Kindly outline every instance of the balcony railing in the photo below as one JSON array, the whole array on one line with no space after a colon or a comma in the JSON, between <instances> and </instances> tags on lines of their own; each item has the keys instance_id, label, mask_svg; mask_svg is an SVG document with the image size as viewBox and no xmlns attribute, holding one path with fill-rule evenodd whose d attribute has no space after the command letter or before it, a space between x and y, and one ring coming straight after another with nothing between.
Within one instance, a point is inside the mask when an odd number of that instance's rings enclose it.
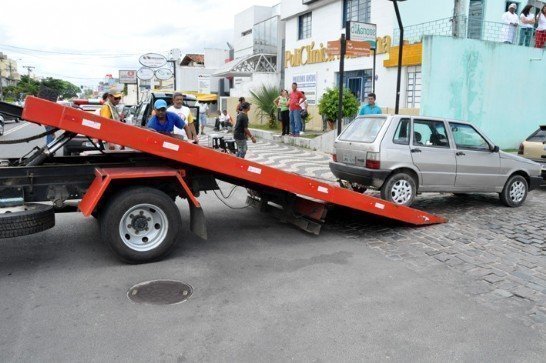
<instances>
[{"instance_id":1,"label":"balcony railing","mask_svg":"<svg viewBox=\"0 0 546 363\"><path fill-rule=\"evenodd\" d=\"M410 43L417 43L422 41L423 36L428 35L438 35L497 42L506 42L519 45L534 46L534 29L530 28L527 30L519 26L515 27L507 24L495 22L482 21L462 16L446 18L424 23L404 27L404 41ZM393 34L392 45L399 45L399 29L395 29Z\"/></svg>"}]
</instances>

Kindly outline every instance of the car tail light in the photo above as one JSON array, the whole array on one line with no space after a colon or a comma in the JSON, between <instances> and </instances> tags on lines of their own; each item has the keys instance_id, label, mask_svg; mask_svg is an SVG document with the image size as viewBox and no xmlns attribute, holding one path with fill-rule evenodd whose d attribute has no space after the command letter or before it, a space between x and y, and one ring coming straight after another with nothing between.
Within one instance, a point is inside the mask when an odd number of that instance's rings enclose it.
<instances>
[{"instance_id":1,"label":"car tail light","mask_svg":"<svg viewBox=\"0 0 546 363\"><path fill-rule=\"evenodd\" d=\"M523 155L524 153L524 146L522 142L519 146L518 153L518 155Z\"/></svg>"},{"instance_id":2,"label":"car tail light","mask_svg":"<svg viewBox=\"0 0 546 363\"><path fill-rule=\"evenodd\" d=\"M366 168L371 169L380 169L380 164L379 153L373 152L367 152L366 164Z\"/></svg>"},{"instance_id":3,"label":"car tail light","mask_svg":"<svg viewBox=\"0 0 546 363\"><path fill-rule=\"evenodd\" d=\"M334 162L337 162L337 154L332 154L332 158Z\"/></svg>"}]
</instances>

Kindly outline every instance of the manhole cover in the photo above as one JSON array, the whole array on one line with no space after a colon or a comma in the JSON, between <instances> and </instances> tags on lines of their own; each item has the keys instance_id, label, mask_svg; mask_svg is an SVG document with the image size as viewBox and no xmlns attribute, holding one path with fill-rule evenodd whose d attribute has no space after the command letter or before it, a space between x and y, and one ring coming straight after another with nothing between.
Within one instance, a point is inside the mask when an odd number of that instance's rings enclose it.
<instances>
[{"instance_id":1,"label":"manhole cover","mask_svg":"<svg viewBox=\"0 0 546 363\"><path fill-rule=\"evenodd\" d=\"M129 289L128 294L129 299L136 303L142 303L160 305L167 305L180 303L188 299L192 293L192 287L189 285L178 281L164 280L155 280L140 283Z\"/></svg>"}]
</instances>

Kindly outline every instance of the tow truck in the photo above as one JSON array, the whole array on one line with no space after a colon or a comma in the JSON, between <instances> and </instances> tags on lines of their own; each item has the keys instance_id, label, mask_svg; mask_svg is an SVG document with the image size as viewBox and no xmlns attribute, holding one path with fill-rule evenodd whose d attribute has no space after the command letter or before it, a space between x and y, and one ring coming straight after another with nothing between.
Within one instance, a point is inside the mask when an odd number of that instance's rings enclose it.
<instances>
[{"instance_id":1,"label":"tow truck","mask_svg":"<svg viewBox=\"0 0 546 363\"><path fill-rule=\"evenodd\" d=\"M55 226L55 213L80 211L86 217L93 216L99 220L102 238L122 261L130 263L143 263L163 258L174 248L182 223L180 213L175 201L177 197L187 200L190 212L189 229L201 238L207 239L207 229L204 211L198 199L202 193L219 189L218 180L246 188L248 192L247 202L263 211L271 211L284 221L292 224L310 233L319 234L329 209L334 206L347 208L365 218L371 214L411 225L421 226L446 222L444 218L411 208L405 207L321 181L276 169L207 147L195 144L137 126L122 123L35 97L28 97L23 109L0 102L0 111L16 115L29 122L52 127L57 136L54 141L22 157L0 160L0 238L11 238L39 232ZM55 154L77 134L125 146L128 151L110 152L101 151L93 155L59 156Z\"/></svg>"}]
</instances>

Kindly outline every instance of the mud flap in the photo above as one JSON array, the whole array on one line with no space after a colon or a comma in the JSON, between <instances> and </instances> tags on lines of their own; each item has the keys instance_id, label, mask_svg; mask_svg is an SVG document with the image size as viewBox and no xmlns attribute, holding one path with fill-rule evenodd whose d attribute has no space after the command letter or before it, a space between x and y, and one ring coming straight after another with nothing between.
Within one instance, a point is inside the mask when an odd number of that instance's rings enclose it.
<instances>
[{"instance_id":1,"label":"mud flap","mask_svg":"<svg viewBox=\"0 0 546 363\"><path fill-rule=\"evenodd\" d=\"M199 206L197 206L188 198L188 202L190 209L190 230L196 235L201 238L206 240L207 236L206 221L203 209Z\"/></svg>"}]
</instances>

